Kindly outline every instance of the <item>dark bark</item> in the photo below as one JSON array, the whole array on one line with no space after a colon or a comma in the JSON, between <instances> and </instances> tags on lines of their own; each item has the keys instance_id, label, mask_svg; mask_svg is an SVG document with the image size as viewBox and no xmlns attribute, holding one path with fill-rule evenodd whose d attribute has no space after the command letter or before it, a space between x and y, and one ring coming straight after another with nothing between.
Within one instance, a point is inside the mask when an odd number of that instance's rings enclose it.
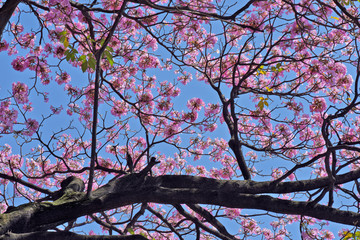
<instances>
[{"instance_id":1,"label":"dark bark","mask_svg":"<svg viewBox=\"0 0 360 240\"><path fill-rule=\"evenodd\" d=\"M140 235L129 235L125 236L115 235L110 236L110 235L105 236L101 235L82 235L70 232L36 232L17 234L9 232L1 236L0 235L0 240L29 240L40 239L63 240L144 240L148 239Z\"/></svg>"},{"instance_id":2,"label":"dark bark","mask_svg":"<svg viewBox=\"0 0 360 240\"><path fill-rule=\"evenodd\" d=\"M135 203L152 202L166 204L208 204L236 208L257 209L285 214L304 215L312 217L355 226L360 226L360 214L349 211L344 211L318 204L311 204L304 202L279 199L274 197L258 194L300 191L315 189L327 186L329 178L322 178L311 180L279 183L274 185L270 182L238 181L230 181L191 176L162 176L156 177L146 176L141 173L136 173L114 180L92 192L88 199L84 193L70 191L54 202L31 203L20 206L0 216L0 234L4 234L9 231L16 233L32 232L52 228L57 225L73 220L78 217ZM359 177L360 170L338 176L336 184L347 182Z\"/></svg>"},{"instance_id":3,"label":"dark bark","mask_svg":"<svg viewBox=\"0 0 360 240\"><path fill-rule=\"evenodd\" d=\"M11 17L17 6L21 1L22 0L7 0L0 9L0 40L1 42L3 32L8 22Z\"/></svg>"}]
</instances>

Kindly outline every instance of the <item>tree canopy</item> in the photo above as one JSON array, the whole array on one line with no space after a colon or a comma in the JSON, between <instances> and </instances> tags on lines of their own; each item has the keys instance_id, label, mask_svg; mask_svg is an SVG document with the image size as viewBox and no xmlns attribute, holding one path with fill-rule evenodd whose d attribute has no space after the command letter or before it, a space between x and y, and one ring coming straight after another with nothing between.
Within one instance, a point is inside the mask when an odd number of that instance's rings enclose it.
<instances>
[{"instance_id":1,"label":"tree canopy","mask_svg":"<svg viewBox=\"0 0 360 240\"><path fill-rule=\"evenodd\" d=\"M359 2L346 0L252 0L246 1L214 0L4 0L0 4L0 53L2 66L9 70L3 73L0 96L0 239L257 239L292 239L300 236L304 239L360 239L360 183L360 109L359 88L360 58L359 54L360 24ZM14 70L24 78L3 78Z\"/></svg>"}]
</instances>

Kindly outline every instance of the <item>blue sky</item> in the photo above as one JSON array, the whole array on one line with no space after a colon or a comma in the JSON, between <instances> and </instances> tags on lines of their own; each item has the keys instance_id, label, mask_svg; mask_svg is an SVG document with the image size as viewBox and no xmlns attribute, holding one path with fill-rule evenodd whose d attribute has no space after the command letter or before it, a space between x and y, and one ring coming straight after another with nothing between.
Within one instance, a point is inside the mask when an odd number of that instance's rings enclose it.
<instances>
[{"instance_id":1,"label":"blue sky","mask_svg":"<svg viewBox=\"0 0 360 240\"><path fill-rule=\"evenodd\" d=\"M28 71L20 72L13 70L10 63L14 57L12 56L9 57L5 52L0 52L0 59L1 63L0 67L0 71L2 74L2 79L0 86L0 100L8 96L11 89L11 84L18 81L28 83L32 81L33 74ZM207 102L211 102L215 101L218 102L217 97L213 91L205 89L210 87L203 82L194 81L182 89L182 97L178 100L176 100L176 104L180 107L186 105L186 100L193 97L199 97L203 99ZM66 95L62 92L63 86L59 86L55 83L52 83L51 94L52 96L49 103L43 103L41 97L37 97L35 93L33 93L34 99L34 103L42 105L44 108L38 108L34 110L33 115L42 114L46 114L50 111L48 108L50 104L57 106L61 103L58 102ZM47 122L49 130L47 134L51 135L51 132L61 127L61 124L66 124L69 118L65 115L60 115L53 119ZM81 83L82 81L87 82L87 75L82 73L79 69L71 71L72 79ZM15 153L20 150L15 143L16 140L10 136L5 136L0 139L0 144L9 143L13 146L13 150ZM225 126L221 126L212 137L221 137L225 139L229 138L228 132ZM169 76L168 72L153 71L156 73L159 80L172 80L175 76ZM269 163L262 165L264 170L269 171L273 166ZM297 237L298 229L298 223L290 228L294 230L293 234ZM33 19L23 24L26 26L31 27ZM255 104L254 102L244 100L244 104ZM336 234L338 228L334 226L334 233ZM207 160L199 162L204 164ZM244 212L251 212L251 210L247 210ZM30 151L30 148L27 148L26 151ZM64 109L67 107L63 104ZM235 224L233 228L237 228ZM5 39L8 36L4 35Z\"/></svg>"}]
</instances>

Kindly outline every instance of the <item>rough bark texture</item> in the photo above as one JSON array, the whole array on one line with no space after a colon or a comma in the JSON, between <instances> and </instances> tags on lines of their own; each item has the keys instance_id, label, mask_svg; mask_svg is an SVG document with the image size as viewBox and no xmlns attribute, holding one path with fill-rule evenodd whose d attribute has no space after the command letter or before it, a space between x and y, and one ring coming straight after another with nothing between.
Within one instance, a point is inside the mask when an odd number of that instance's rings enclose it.
<instances>
[{"instance_id":1,"label":"rough bark texture","mask_svg":"<svg viewBox=\"0 0 360 240\"><path fill-rule=\"evenodd\" d=\"M21 1L19 0L7 0L0 9L0 40L1 42L3 32L8 22L11 17L17 6Z\"/></svg>"},{"instance_id":2,"label":"rough bark texture","mask_svg":"<svg viewBox=\"0 0 360 240\"><path fill-rule=\"evenodd\" d=\"M29 240L40 239L63 240L144 240L148 239L140 235L132 235L122 236L116 235L118 236L111 235L113 236L94 235L88 236L90 235L83 235L77 234L70 232L33 232L29 233L17 234L9 232L0 237L0 240Z\"/></svg>"},{"instance_id":3,"label":"rough bark texture","mask_svg":"<svg viewBox=\"0 0 360 240\"><path fill-rule=\"evenodd\" d=\"M88 199L85 193L73 191L74 184L69 184L63 196L54 202L31 203L19 206L0 216L0 234L4 234L10 231L14 233L21 233L47 230L62 223L70 221L82 216L135 203L150 202L169 204L207 204L220 205L233 208L259 209L279 213L311 216L317 218L350 225L360 226L360 214L354 212L344 211L318 204L280 199L266 195L259 195L265 193L283 193L291 191L301 191L313 189L327 185L327 178L321 178L313 180L280 183L273 185L269 182L239 181L226 181L193 176L165 176L153 177L138 173L112 180L107 184L92 192ZM349 180L360 175L360 170L355 172L339 175L338 184Z\"/></svg>"}]
</instances>

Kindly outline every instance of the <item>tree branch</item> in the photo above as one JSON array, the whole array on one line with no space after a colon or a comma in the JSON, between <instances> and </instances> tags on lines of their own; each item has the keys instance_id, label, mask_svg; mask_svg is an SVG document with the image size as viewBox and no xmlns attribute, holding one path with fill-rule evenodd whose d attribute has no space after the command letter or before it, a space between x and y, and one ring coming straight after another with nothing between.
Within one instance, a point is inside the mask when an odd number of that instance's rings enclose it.
<instances>
[{"instance_id":1,"label":"tree branch","mask_svg":"<svg viewBox=\"0 0 360 240\"><path fill-rule=\"evenodd\" d=\"M304 202L280 199L265 195L256 195L264 192L273 193L296 191L305 191L328 185L328 178L272 184L274 182L233 181L219 180L193 176L162 176L156 177L146 176L142 173L134 173L111 181L107 184L92 192L89 198L84 197L85 193L73 192L67 193L55 202L31 203L22 205L0 216L0 234L4 234L9 231L16 233L50 229L55 224L61 224L85 215L116 208L136 203L149 202L174 205L179 204L207 204L235 208L257 209L284 214L302 215L360 227L360 214L355 212L341 210L318 204L311 204ZM345 174L339 175L336 184L344 183L359 175L360 170Z\"/></svg>"},{"instance_id":2,"label":"tree branch","mask_svg":"<svg viewBox=\"0 0 360 240\"><path fill-rule=\"evenodd\" d=\"M22 0L7 0L4 4L0 9L0 40L1 42L3 32L7 24L11 17L17 6L21 1Z\"/></svg>"},{"instance_id":3,"label":"tree branch","mask_svg":"<svg viewBox=\"0 0 360 240\"><path fill-rule=\"evenodd\" d=\"M141 235L128 235L124 236L118 235L82 235L71 232L34 232L17 234L10 232L7 233L0 236L0 240L26 240L43 239L62 240L66 239L77 240L146 240L148 239Z\"/></svg>"}]
</instances>

